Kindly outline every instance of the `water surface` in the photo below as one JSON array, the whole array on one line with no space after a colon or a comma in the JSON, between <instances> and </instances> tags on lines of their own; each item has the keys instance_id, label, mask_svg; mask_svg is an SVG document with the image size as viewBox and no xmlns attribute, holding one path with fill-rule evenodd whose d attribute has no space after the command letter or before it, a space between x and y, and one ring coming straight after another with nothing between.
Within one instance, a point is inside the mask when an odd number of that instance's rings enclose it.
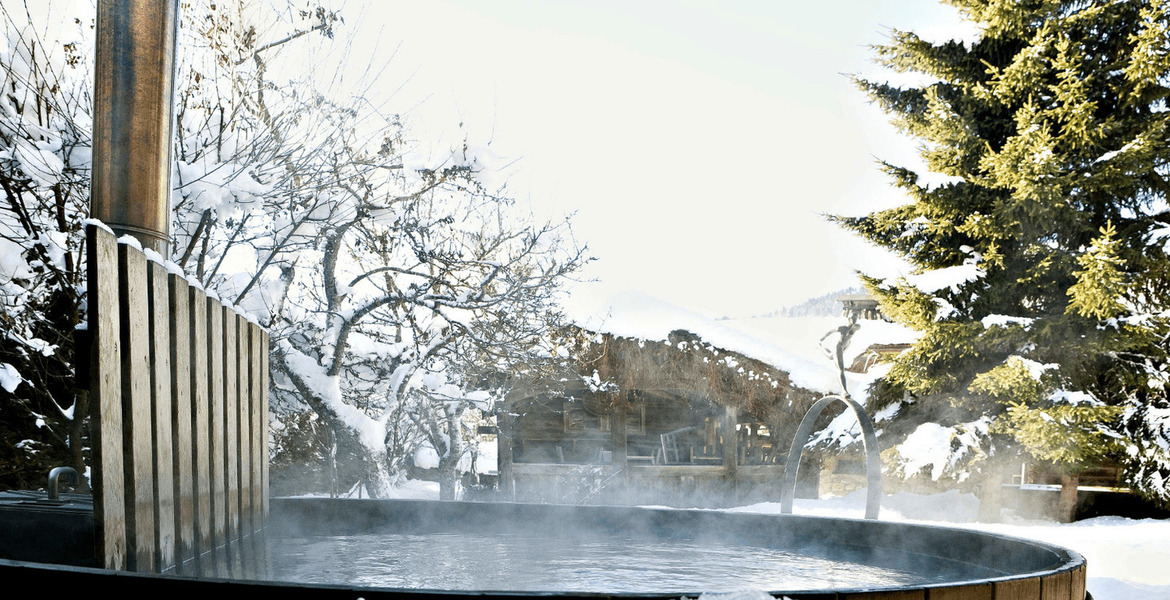
<instances>
[{"instance_id":1,"label":"water surface","mask_svg":"<svg viewBox=\"0 0 1170 600\"><path fill-rule=\"evenodd\" d=\"M272 541L273 579L307 583L325 583L372 587L455 590L652 593L715 592L749 589L783 591L908 585L944 581L954 574L920 573L805 555L773 548L690 541L633 539L614 537L603 539L556 539L528 534L481 534L463 532L423 534L375 534L285 538Z\"/></svg>"}]
</instances>

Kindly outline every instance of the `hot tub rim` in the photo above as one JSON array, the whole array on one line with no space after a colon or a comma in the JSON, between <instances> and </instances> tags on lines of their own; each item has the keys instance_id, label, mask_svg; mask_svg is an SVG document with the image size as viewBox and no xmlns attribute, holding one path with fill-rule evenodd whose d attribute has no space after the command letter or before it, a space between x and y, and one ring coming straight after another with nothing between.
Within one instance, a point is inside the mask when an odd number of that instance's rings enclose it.
<instances>
[{"instance_id":1,"label":"hot tub rim","mask_svg":"<svg viewBox=\"0 0 1170 600\"><path fill-rule=\"evenodd\" d=\"M996 533L937 525L801 515L792 515L658 507L551 505L508 502L438 502L431 500L406 500L334 499L317 497L273 498L274 516L271 534L279 535L280 514L289 507L332 506L333 511L361 506L376 513L409 507L416 511L459 512L476 511L528 512L536 508L551 514L570 514L579 518L608 514L615 522L636 517L640 522L651 521L646 515L677 523L697 523L702 526L727 522L760 523L803 523L809 526L826 523L845 528L892 528L928 531L935 535L958 535L1011 544L1048 556L1047 568L1019 571L991 577L896 585L769 591L795 598L835 598L839 596L923 591L922 596L933 595L926 590L986 586L1031 580L1054 581L1067 574L1062 585L1073 594L1082 593L1084 582L1084 558L1074 551L1052 544ZM86 566L69 566L0 559L0 576L11 582L36 573L34 581L63 583L81 591L109 587L149 590L155 593L197 583L228 597L258 589L323 598L369 596L390 599L422 594L437 598L602 598L677 598L703 592L619 592L481 590L473 592L431 589L425 590L323 583L317 584L255 579L196 578L180 575L157 575L105 570ZM345 510L349 518L363 511Z\"/></svg>"}]
</instances>

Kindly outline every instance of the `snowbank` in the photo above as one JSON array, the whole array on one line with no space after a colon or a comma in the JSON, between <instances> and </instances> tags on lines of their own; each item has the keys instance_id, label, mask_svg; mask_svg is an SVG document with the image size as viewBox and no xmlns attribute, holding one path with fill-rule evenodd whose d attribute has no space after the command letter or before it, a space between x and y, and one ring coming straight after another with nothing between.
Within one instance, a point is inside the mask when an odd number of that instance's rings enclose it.
<instances>
[{"instance_id":1,"label":"snowbank","mask_svg":"<svg viewBox=\"0 0 1170 600\"><path fill-rule=\"evenodd\" d=\"M880 520L955 526L1044 542L1071 549L1085 556L1088 566L1087 588L1096 600L1121 600L1170 598L1170 572L1165 567L1170 561L1170 520L1142 519L1138 520L1119 517L1101 517L1065 524L1037 520L1009 519L1006 523L991 524L974 522L979 502L973 495L950 491L942 494L924 495L905 493L884 496ZM814 500L794 500L793 513L844 518L861 518L864 514L865 495L863 490L843 497ZM762 503L727 510L733 512L780 513L780 503Z\"/></svg>"}]
</instances>

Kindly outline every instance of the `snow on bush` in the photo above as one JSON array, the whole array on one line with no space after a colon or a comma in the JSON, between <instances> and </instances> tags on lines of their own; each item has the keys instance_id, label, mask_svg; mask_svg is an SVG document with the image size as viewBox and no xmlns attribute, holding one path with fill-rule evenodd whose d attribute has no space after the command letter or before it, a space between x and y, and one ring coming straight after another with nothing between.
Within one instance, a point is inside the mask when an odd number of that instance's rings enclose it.
<instances>
[{"instance_id":1,"label":"snow on bush","mask_svg":"<svg viewBox=\"0 0 1170 600\"><path fill-rule=\"evenodd\" d=\"M977 420L952 427L945 427L936 423L924 423L918 426L904 441L889 452L888 457L893 464L889 472L907 479L928 471L932 481L938 481L945 477L952 477L963 482L969 474L965 471L955 474L952 468L970 460L969 454L982 452L980 440L987 435L991 420L988 416Z\"/></svg>"}]
</instances>

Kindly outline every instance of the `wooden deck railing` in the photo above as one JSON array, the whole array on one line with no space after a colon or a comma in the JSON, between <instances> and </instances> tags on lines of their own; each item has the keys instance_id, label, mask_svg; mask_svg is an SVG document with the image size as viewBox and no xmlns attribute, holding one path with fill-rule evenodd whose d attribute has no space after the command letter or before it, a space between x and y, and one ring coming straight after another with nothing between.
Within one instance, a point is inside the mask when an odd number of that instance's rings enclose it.
<instances>
[{"instance_id":1,"label":"wooden deck railing","mask_svg":"<svg viewBox=\"0 0 1170 600\"><path fill-rule=\"evenodd\" d=\"M111 232L92 224L87 227L88 290L88 325L90 344L90 405L92 409L93 452L92 469L98 559L106 568L229 576L249 572L264 548L260 538L268 511L267 430L268 336L262 328L147 256L131 244L119 243Z\"/></svg>"}]
</instances>

